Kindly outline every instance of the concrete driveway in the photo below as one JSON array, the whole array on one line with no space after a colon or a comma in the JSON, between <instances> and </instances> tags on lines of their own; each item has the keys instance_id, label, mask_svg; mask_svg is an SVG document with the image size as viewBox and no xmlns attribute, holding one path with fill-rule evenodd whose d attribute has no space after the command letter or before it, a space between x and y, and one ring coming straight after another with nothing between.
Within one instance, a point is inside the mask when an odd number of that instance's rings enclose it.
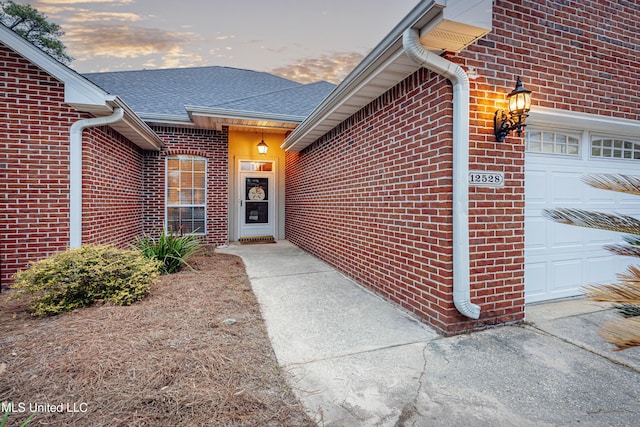
<instances>
[{"instance_id":1,"label":"concrete driveway","mask_svg":"<svg viewBox=\"0 0 640 427\"><path fill-rule=\"evenodd\" d=\"M640 426L640 348L616 352L597 335L597 326L616 315L605 306L578 299L527 307L526 325L500 327L471 334L443 338L408 314L347 279L328 265L285 240L273 244L233 246L220 250L243 258L255 293L260 303L277 359L288 375L289 382L310 415L322 426L582 426Z\"/></svg>"}]
</instances>

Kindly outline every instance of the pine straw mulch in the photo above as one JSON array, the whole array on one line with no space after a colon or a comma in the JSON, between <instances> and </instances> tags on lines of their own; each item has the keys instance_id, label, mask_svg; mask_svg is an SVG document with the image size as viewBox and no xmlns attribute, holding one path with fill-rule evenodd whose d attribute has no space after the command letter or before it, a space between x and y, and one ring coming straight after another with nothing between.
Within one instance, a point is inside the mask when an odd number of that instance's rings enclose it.
<instances>
[{"instance_id":1,"label":"pine straw mulch","mask_svg":"<svg viewBox=\"0 0 640 427\"><path fill-rule=\"evenodd\" d=\"M26 412L10 415L10 425L19 425L30 413L31 405L65 405L63 409L77 412L55 413L41 407L30 425L83 426L169 426L192 425L237 426L315 426L286 384L271 347L260 311L240 258L210 251L191 262L197 271L184 270L177 274L161 277L147 298L129 307L101 305L49 318L35 318L24 312L24 302L6 300L11 292L0 293L0 402L13 402L16 411L22 403ZM224 323L227 318L237 320L231 325Z\"/></svg>"}]
</instances>

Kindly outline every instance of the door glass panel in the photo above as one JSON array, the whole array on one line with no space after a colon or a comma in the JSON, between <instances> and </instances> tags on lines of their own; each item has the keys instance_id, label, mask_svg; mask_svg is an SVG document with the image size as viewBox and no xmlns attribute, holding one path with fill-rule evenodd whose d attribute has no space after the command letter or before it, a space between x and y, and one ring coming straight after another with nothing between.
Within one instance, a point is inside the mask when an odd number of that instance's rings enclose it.
<instances>
[{"instance_id":1,"label":"door glass panel","mask_svg":"<svg viewBox=\"0 0 640 427\"><path fill-rule=\"evenodd\" d=\"M264 202L246 202L245 223L249 224L269 223L268 212L268 203Z\"/></svg>"},{"instance_id":2,"label":"door glass panel","mask_svg":"<svg viewBox=\"0 0 640 427\"><path fill-rule=\"evenodd\" d=\"M245 224L265 224L269 222L269 178L265 177L247 177L245 180L245 198L246 202L245 213Z\"/></svg>"},{"instance_id":3,"label":"door glass panel","mask_svg":"<svg viewBox=\"0 0 640 427\"><path fill-rule=\"evenodd\" d=\"M273 162L261 162L257 161L253 162L245 161L240 162L240 170L250 172L259 172L261 171L265 172L269 172L273 171Z\"/></svg>"},{"instance_id":4,"label":"door glass panel","mask_svg":"<svg viewBox=\"0 0 640 427\"><path fill-rule=\"evenodd\" d=\"M268 196L268 178L245 178L245 200L258 201L267 201L269 197Z\"/></svg>"}]
</instances>

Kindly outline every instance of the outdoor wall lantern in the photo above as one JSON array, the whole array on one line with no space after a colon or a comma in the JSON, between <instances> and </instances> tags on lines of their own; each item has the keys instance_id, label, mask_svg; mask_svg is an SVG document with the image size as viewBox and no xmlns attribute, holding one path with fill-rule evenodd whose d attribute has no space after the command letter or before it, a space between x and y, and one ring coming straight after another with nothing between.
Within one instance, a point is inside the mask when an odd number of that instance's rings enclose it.
<instances>
[{"instance_id":1,"label":"outdoor wall lantern","mask_svg":"<svg viewBox=\"0 0 640 427\"><path fill-rule=\"evenodd\" d=\"M262 138L260 143L258 144L257 145L258 153L261 155L266 155L268 150L268 146L264 141L264 131L262 131Z\"/></svg>"},{"instance_id":2,"label":"outdoor wall lantern","mask_svg":"<svg viewBox=\"0 0 640 427\"><path fill-rule=\"evenodd\" d=\"M503 142L506 137L511 131L516 130L518 136L521 136L526 126L525 121L531 108L531 95L532 91L524 88L518 75L515 89L508 95L508 113L501 109L496 111L494 118L494 131L497 142Z\"/></svg>"}]
</instances>

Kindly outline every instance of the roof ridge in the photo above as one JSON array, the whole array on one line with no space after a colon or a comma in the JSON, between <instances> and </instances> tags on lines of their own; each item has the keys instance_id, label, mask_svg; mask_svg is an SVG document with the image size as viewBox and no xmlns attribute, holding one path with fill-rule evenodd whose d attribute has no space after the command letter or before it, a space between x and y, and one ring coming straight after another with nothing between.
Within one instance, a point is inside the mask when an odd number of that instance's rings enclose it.
<instances>
[{"instance_id":1,"label":"roof ridge","mask_svg":"<svg viewBox=\"0 0 640 427\"><path fill-rule=\"evenodd\" d=\"M120 74L129 73L151 73L169 71L176 71L180 70L185 71L208 69L224 69L254 73L267 75L280 78L299 85L303 84L287 78L263 71L260 71L243 68L217 65L210 65L208 66L184 67L161 68L128 70L106 71L98 72L80 73L84 76L93 75Z\"/></svg>"}]
</instances>

